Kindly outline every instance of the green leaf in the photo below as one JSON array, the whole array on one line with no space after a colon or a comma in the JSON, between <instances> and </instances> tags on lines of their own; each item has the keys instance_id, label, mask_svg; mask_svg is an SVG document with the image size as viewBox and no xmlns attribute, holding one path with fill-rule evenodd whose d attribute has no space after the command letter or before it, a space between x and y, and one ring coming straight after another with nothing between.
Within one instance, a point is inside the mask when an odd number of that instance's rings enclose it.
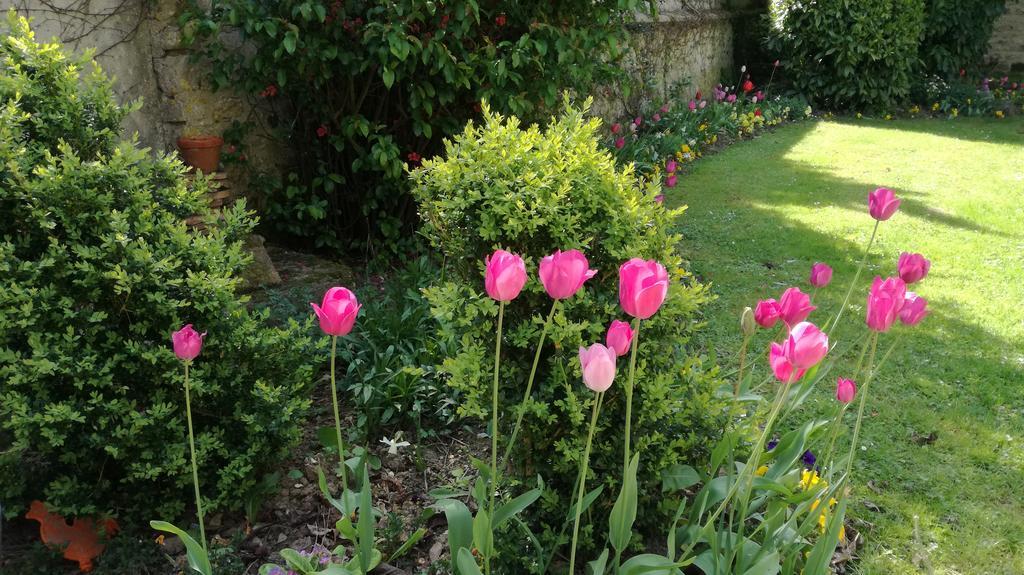
<instances>
[{"instance_id":1,"label":"green leaf","mask_svg":"<svg viewBox=\"0 0 1024 575\"><path fill-rule=\"evenodd\" d=\"M637 509L637 482L636 477L639 460L639 453L633 455L633 458L626 471L621 489L609 517L609 540L616 551L619 555L625 550L632 536L632 527L636 517Z\"/></svg>"},{"instance_id":2,"label":"green leaf","mask_svg":"<svg viewBox=\"0 0 1024 575\"><path fill-rule=\"evenodd\" d=\"M808 557L804 570L804 575L824 575L828 573L828 566L839 540L839 535L844 524L847 501L843 499L838 505L827 522L826 533L819 537Z\"/></svg>"},{"instance_id":3,"label":"green leaf","mask_svg":"<svg viewBox=\"0 0 1024 575\"><path fill-rule=\"evenodd\" d=\"M680 562L674 562L664 556L653 554L641 554L632 557L621 565L619 571L619 575L641 575L645 574L658 575L675 575L681 573L680 568L688 564L690 561Z\"/></svg>"},{"instance_id":4,"label":"green leaf","mask_svg":"<svg viewBox=\"0 0 1024 575\"><path fill-rule=\"evenodd\" d=\"M468 548L461 548L457 556L456 564L459 575L482 575L481 571L474 557Z\"/></svg>"},{"instance_id":5,"label":"green leaf","mask_svg":"<svg viewBox=\"0 0 1024 575\"><path fill-rule=\"evenodd\" d=\"M390 563L406 554L409 550L425 536L427 532L426 528L421 527L414 532L402 545L389 556L388 561Z\"/></svg>"},{"instance_id":6,"label":"green leaf","mask_svg":"<svg viewBox=\"0 0 1024 575\"><path fill-rule=\"evenodd\" d=\"M187 554L187 560L190 566L194 571L203 575L213 575L212 568L207 554L202 545L193 539L188 533L173 525L167 522L155 520L150 522L150 526L155 530L170 533L179 537L185 545Z\"/></svg>"},{"instance_id":7,"label":"green leaf","mask_svg":"<svg viewBox=\"0 0 1024 575\"><path fill-rule=\"evenodd\" d=\"M391 88L393 84L395 79L395 75L394 71L389 68L385 67L382 72L382 77L385 87L389 89Z\"/></svg>"},{"instance_id":8,"label":"green leaf","mask_svg":"<svg viewBox=\"0 0 1024 575\"><path fill-rule=\"evenodd\" d=\"M586 567L586 571L588 575L603 575L605 571L607 562L610 553L606 547L598 558L588 563Z\"/></svg>"},{"instance_id":9,"label":"green leaf","mask_svg":"<svg viewBox=\"0 0 1024 575\"><path fill-rule=\"evenodd\" d=\"M472 544L473 530L473 518L465 504L460 501L452 499L445 499L435 502L434 507L445 514L448 526L448 540L451 557L457 557L461 549L469 549Z\"/></svg>"},{"instance_id":10,"label":"green leaf","mask_svg":"<svg viewBox=\"0 0 1024 575\"><path fill-rule=\"evenodd\" d=\"M328 502L346 517L350 515L357 508L355 494L351 491L343 488L341 500L336 498L331 494L323 469L317 466L318 484L321 492Z\"/></svg>"},{"instance_id":11,"label":"green leaf","mask_svg":"<svg viewBox=\"0 0 1024 575\"><path fill-rule=\"evenodd\" d=\"M478 551L486 557L491 556L493 545L493 533L488 513L485 509L479 509L473 520L472 528L474 545Z\"/></svg>"},{"instance_id":12,"label":"green leaf","mask_svg":"<svg viewBox=\"0 0 1024 575\"><path fill-rule=\"evenodd\" d=\"M532 489L501 506L495 512L493 520L493 526L496 530L504 523L513 516L521 512L538 499L542 494L541 489Z\"/></svg>"},{"instance_id":13,"label":"green leaf","mask_svg":"<svg viewBox=\"0 0 1024 575\"><path fill-rule=\"evenodd\" d=\"M368 573L372 567L370 563L374 549L374 526L375 522L373 512L371 486L369 478L369 463L364 463L362 470L362 484L360 492L359 514L357 523L358 543L360 563L363 573Z\"/></svg>"},{"instance_id":14,"label":"green leaf","mask_svg":"<svg viewBox=\"0 0 1024 575\"><path fill-rule=\"evenodd\" d=\"M777 575L780 569L779 558L779 551L773 551L762 558L744 572L744 575Z\"/></svg>"},{"instance_id":15,"label":"green leaf","mask_svg":"<svg viewBox=\"0 0 1024 575\"><path fill-rule=\"evenodd\" d=\"M285 35L282 42L285 49L289 54L293 54L296 49L297 37L297 33L290 30Z\"/></svg>"},{"instance_id":16,"label":"green leaf","mask_svg":"<svg viewBox=\"0 0 1024 575\"><path fill-rule=\"evenodd\" d=\"M580 506L580 514L584 513L593 503L603 491L604 485L602 484L589 492L583 499ZM566 518L566 522L570 522L574 520L576 507L575 506L571 506Z\"/></svg>"},{"instance_id":17,"label":"green leaf","mask_svg":"<svg viewBox=\"0 0 1024 575\"><path fill-rule=\"evenodd\" d=\"M662 491L675 491L685 489L694 485L700 482L701 478L695 469L688 465L676 464L664 471L662 475Z\"/></svg>"}]
</instances>

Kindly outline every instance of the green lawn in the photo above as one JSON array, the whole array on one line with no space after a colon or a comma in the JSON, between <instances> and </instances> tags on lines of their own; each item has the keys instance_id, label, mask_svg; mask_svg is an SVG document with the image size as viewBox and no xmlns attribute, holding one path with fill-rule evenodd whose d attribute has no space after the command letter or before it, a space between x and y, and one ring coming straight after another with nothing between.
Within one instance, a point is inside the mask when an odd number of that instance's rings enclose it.
<instances>
[{"instance_id":1,"label":"green lawn","mask_svg":"<svg viewBox=\"0 0 1024 575\"><path fill-rule=\"evenodd\" d=\"M892 275L900 251L919 251L932 260L932 274L915 288L928 300L933 314L915 329L902 328L903 341L872 388L863 434L864 444L855 469L853 517L867 539L858 568L860 573L1024 574L1024 121L1019 118L1004 120L811 121L788 126L698 162L668 198L669 205L690 205L678 224L685 237L682 248L694 272L711 284L719 299L709 307L704 343L728 363L739 344L737 329L740 310L763 297L777 297L789 284L805 288L811 263L824 260L835 268L834 283L816 296L820 309L811 318L823 324L840 303L872 229L865 196L877 186L891 187L903 200L902 210L883 225L847 317L832 336L848 342L863 328L863 304L868 282L875 275ZM806 412L821 415L831 408L834 380L829 380ZM760 355L769 336L761 333L754 345ZM934 443L923 439L935 432Z\"/></svg>"}]
</instances>

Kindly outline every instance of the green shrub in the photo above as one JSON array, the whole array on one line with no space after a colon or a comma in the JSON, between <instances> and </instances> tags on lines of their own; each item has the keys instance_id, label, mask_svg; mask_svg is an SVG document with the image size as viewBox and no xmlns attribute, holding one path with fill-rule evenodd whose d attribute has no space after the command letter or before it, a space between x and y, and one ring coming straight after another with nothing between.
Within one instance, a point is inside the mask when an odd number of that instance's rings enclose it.
<instances>
[{"instance_id":1,"label":"green shrub","mask_svg":"<svg viewBox=\"0 0 1024 575\"><path fill-rule=\"evenodd\" d=\"M919 56L925 71L948 78L958 75L960 70L964 70L974 76L986 53L995 20L1006 10L1006 0L925 0L925 14L923 35L920 43Z\"/></svg>"},{"instance_id":2,"label":"green shrub","mask_svg":"<svg viewBox=\"0 0 1024 575\"><path fill-rule=\"evenodd\" d=\"M256 223L242 205L226 211L221 222L209 217L207 233L192 233L182 221L192 213L207 213L203 182L189 186L182 163L171 157L155 157L118 137L120 121L130 109L116 105L109 81L88 58L68 58L59 45L36 44L27 20L8 16L9 33L0 44L0 386L0 490L6 513L16 513L30 498L41 498L62 513L121 512L138 520L180 513L191 496L180 363L171 352L170 333L187 322L210 334L193 371L193 407L203 487L211 508L237 505L266 465L297 440L312 378L310 326L267 329L260 315L250 314L235 293L239 269L248 261L241 240ZM82 67L93 69L82 79Z\"/></svg>"},{"instance_id":3,"label":"green shrub","mask_svg":"<svg viewBox=\"0 0 1024 575\"><path fill-rule=\"evenodd\" d=\"M771 24L767 40L770 49L779 55L786 75L796 89L819 105L836 108L880 109L887 108L907 99L916 65L919 45L924 23L924 0L773 0L770 9Z\"/></svg>"},{"instance_id":4,"label":"green shrub","mask_svg":"<svg viewBox=\"0 0 1024 575\"><path fill-rule=\"evenodd\" d=\"M599 119L584 119L584 110L569 108L542 130L535 125L523 130L516 118L505 119L485 109L483 126L471 125L446 145L445 157L428 161L412 175L424 225L422 232L449 262L453 271L447 280L425 290L443 334L457 342L457 350L441 366L459 400L461 416L487 418L497 305L483 290L483 259L498 246L522 255L532 276L521 295L506 307L501 386L504 407L504 426L511 427L511 410L521 400L537 340L551 303L535 275L539 259L557 249L580 249L598 272L579 293L559 306L548 335L520 441L515 446L516 467L526 480L541 475L548 490L542 502L557 528L567 509L585 434L587 405L593 394L582 385L577 351L580 345L603 340L611 320L625 317L617 302L618 266L631 257L655 258L665 265L673 280L665 306L641 326L634 418L634 449L641 453L644 502L649 512L659 500L660 470L700 452L720 428L721 404L713 397L713 380L686 348L699 306L708 300L707 290L686 273L676 247L681 237L670 231L681 210L667 210L653 200L660 187L639 188L631 166L618 170L614 158L598 142ZM622 463L623 387L627 366L620 361L620 375L604 403L590 466L599 480L608 484L598 517L603 516L616 491ZM656 512L640 515L654 521Z\"/></svg>"},{"instance_id":5,"label":"green shrub","mask_svg":"<svg viewBox=\"0 0 1024 575\"><path fill-rule=\"evenodd\" d=\"M562 89L588 90L621 74L615 65L627 36L623 26L648 0L528 0L512 3L418 0L379 1L269 0L214 0L206 10L196 2L182 15L186 39L207 62L216 86L238 90L258 101L267 115L263 124L294 152L292 165L282 178L265 177L266 215L275 231L317 245L333 246L384 239L390 248L403 243L417 220L403 170L440 151L442 138L459 131L485 98L498 109L536 118L548 113Z\"/></svg>"}]
</instances>

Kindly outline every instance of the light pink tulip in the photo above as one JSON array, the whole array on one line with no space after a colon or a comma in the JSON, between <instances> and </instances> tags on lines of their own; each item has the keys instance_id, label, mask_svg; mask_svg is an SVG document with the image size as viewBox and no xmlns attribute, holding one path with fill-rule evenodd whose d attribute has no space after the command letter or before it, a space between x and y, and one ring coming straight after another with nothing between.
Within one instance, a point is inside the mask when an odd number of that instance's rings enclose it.
<instances>
[{"instance_id":1,"label":"light pink tulip","mask_svg":"<svg viewBox=\"0 0 1024 575\"><path fill-rule=\"evenodd\" d=\"M499 249L485 259L485 289L488 295L494 300L507 302L517 298L527 280L527 275L524 260L520 256Z\"/></svg>"},{"instance_id":2,"label":"light pink tulip","mask_svg":"<svg viewBox=\"0 0 1024 575\"><path fill-rule=\"evenodd\" d=\"M839 377L837 380L836 399L843 404L848 404L853 401L856 394L857 388L855 382L852 380Z\"/></svg>"},{"instance_id":3,"label":"light pink tulip","mask_svg":"<svg viewBox=\"0 0 1024 575\"><path fill-rule=\"evenodd\" d=\"M660 108L660 112L663 113L668 113L670 109L669 104L667 103Z\"/></svg>"},{"instance_id":4,"label":"light pink tulip","mask_svg":"<svg viewBox=\"0 0 1024 575\"><path fill-rule=\"evenodd\" d=\"M831 281L833 275L833 271L831 267L824 263L819 262L812 265L809 282L813 287L820 288L827 286Z\"/></svg>"},{"instance_id":5,"label":"light pink tulip","mask_svg":"<svg viewBox=\"0 0 1024 575\"><path fill-rule=\"evenodd\" d=\"M906 325L913 326L917 324L929 314L929 310L927 310L927 301L922 297L913 292L907 292L905 298L905 303L899 313L899 317L901 322Z\"/></svg>"},{"instance_id":6,"label":"light pink tulip","mask_svg":"<svg viewBox=\"0 0 1024 575\"><path fill-rule=\"evenodd\" d=\"M598 272L588 268L589 264L586 257L576 249L564 252L558 251L542 259L539 266L539 277L548 295L554 299L566 299L573 296L582 286L585 281L593 277Z\"/></svg>"},{"instance_id":7,"label":"light pink tulip","mask_svg":"<svg viewBox=\"0 0 1024 575\"><path fill-rule=\"evenodd\" d=\"M633 331L629 323L618 320L614 320L611 324L607 333L606 340L607 346L615 351L618 356L623 356L629 351L633 336Z\"/></svg>"},{"instance_id":8,"label":"light pink tulip","mask_svg":"<svg viewBox=\"0 0 1024 575\"><path fill-rule=\"evenodd\" d=\"M354 293L344 287L332 287L324 295L321 305L310 303L319 320L321 330L328 335L337 336L343 336L350 333L354 325L358 312L361 307Z\"/></svg>"},{"instance_id":9,"label":"light pink tulip","mask_svg":"<svg viewBox=\"0 0 1024 575\"><path fill-rule=\"evenodd\" d=\"M653 113L652 119L655 123L656 122L660 121L661 117L660 114L656 113L654 115Z\"/></svg>"},{"instance_id":10,"label":"light pink tulip","mask_svg":"<svg viewBox=\"0 0 1024 575\"><path fill-rule=\"evenodd\" d=\"M780 318L789 326L793 326L805 320L816 307L812 304L809 296L796 287L791 287L784 291L779 300L778 305Z\"/></svg>"},{"instance_id":11,"label":"light pink tulip","mask_svg":"<svg viewBox=\"0 0 1024 575\"><path fill-rule=\"evenodd\" d=\"M619 270L619 298L620 304L627 314L640 319L647 319L656 313L663 303L667 295L669 284L668 274L664 266L653 260L643 260L639 258L633 258L622 264Z\"/></svg>"},{"instance_id":12,"label":"light pink tulip","mask_svg":"<svg viewBox=\"0 0 1024 575\"><path fill-rule=\"evenodd\" d=\"M586 386L595 392L603 392L610 388L616 374L616 355L614 350L610 349L599 343L594 343L589 348L579 347L579 357L583 374L583 379Z\"/></svg>"},{"instance_id":13,"label":"light pink tulip","mask_svg":"<svg viewBox=\"0 0 1024 575\"><path fill-rule=\"evenodd\" d=\"M760 300L755 307L754 314L754 318L757 324L764 328L770 328L774 326L780 318L780 311L778 303L775 299Z\"/></svg>"},{"instance_id":14,"label":"light pink tulip","mask_svg":"<svg viewBox=\"0 0 1024 575\"><path fill-rule=\"evenodd\" d=\"M787 383L791 383L800 379L806 371L806 369L795 367L786 356L783 346L773 341L770 348L769 363L774 375L780 382Z\"/></svg>"},{"instance_id":15,"label":"light pink tulip","mask_svg":"<svg viewBox=\"0 0 1024 575\"><path fill-rule=\"evenodd\" d=\"M809 322L801 322L792 327L783 347L788 361L798 368L810 368L820 362L828 352L828 336L816 326Z\"/></svg>"},{"instance_id":16,"label":"light pink tulip","mask_svg":"<svg viewBox=\"0 0 1024 575\"><path fill-rule=\"evenodd\" d=\"M898 261L898 274L903 281L909 285L917 282L926 277L930 269L930 261L920 254L904 252L900 254Z\"/></svg>"},{"instance_id":17,"label":"light pink tulip","mask_svg":"<svg viewBox=\"0 0 1024 575\"><path fill-rule=\"evenodd\" d=\"M866 312L866 322L869 328L875 331L884 332L889 330L904 305L906 293L906 284L901 278L888 277L883 281L880 277L876 277L873 283L867 299Z\"/></svg>"},{"instance_id":18,"label":"light pink tulip","mask_svg":"<svg viewBox=\"0 0 1024 575\"><path fill-rule=\"evenodd\" d=\"M868 198L869 212L872 217L879 221L884 221L889 219L899 208L901 201L895 195L893 191L887 188L878 188L870 193Z\"/></svg>"},{"instance_id":19,"label":"light pink tulip","mask_svg":"<svg viewBox=\"0 0 1024 575\"><path fill-rule=\"evenodd\" d=\"M188 324L172 334L172 340L174 353L179 359L187 362L192 360L199 355L206 332L201 334L196 331L191 324Z\"/></svg>"}]
</instances>

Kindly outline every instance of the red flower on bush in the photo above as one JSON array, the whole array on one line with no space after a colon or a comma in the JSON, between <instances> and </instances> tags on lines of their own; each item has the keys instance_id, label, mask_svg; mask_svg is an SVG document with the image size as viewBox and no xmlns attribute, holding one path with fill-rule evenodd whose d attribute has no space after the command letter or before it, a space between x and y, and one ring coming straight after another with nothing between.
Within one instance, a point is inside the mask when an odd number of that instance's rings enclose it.
<instances>
[{"instance_id":1,"label":"red flower on bush","mask_svg":"<svg viewBox=\"0 0 1024 575\"><path fill-rule=\"evenodd\" d=\"M329 134L329 130L325 125L321 125L317 128L316 133L319 138L323 138Z\"/></svg>"},{"instance_id":2,"label":"red flower on bush","mask_svg":"<svg viewBox=\"0 0 1024 575\"><path fill-rule=\"evenodd\" d=\"M748 79L742 83L742 89L746 94L754 89L754 85L751 80Z\"/></svg>"},{"instance_id":3,"label":"red flower on bush","mask_svg":"<svg viewBox=\"0 0 1024 575\"><path fill-rule=\"evenodd\" d=\"M495 23L498 27L502 27L506 25L507 19L506 14L502 13L495 18Z\"/></svg>"},{"instance_id":4,"label":"red flower on bush","mask_svg":"<svg viewBox=\"0 0 1024 575\"><path fill-rule=\"evenodd\" d=\"M260 96L265 98L269 97L273 97L277 95L278 90L275 84L268 84L264 90L260 92Z\"/></svg>"},{"instance_id":5,"label":"red flower on bush","mask_svg":"<svg viewBox=\"0 0 1024 575\"><path fill-rule=\"evenodd\" d=\"M441 18L439 25L439 27L443 29L446 28L450 20L450 15L448 14L444 14Z\"/></svg>"},{"instance_id":6,"label":"red flower on bush","mask_svg":"<svg viewBox=\"0 0 1024 575\"><path fill-rule=\"evenodd\" d=\"M407 154L407 160L410 166L417 167L421 165L422 161L421 155L414 151Z\"/></svg>"},{"instance_id":7,"label":"red flower on bush","mask_svg":"<svg viewBox=\"0 0 1024 575\"><path fill-rule=\"evenodd\" d=\"M699 101L703 99L702 91L698 89L695 94L695 100Z\"/></svg>"},{"instance_id":8,"label":"red flower on bush","mask_svg":"<svg viewBox=\"0 0 1024 575\"><path fill-rule=\"evenodd\" d=\"M760 108L757 108L754 113L754 114L756 117L760 117L762 116L762 112Z\"/></svg>"}]
</instances>

